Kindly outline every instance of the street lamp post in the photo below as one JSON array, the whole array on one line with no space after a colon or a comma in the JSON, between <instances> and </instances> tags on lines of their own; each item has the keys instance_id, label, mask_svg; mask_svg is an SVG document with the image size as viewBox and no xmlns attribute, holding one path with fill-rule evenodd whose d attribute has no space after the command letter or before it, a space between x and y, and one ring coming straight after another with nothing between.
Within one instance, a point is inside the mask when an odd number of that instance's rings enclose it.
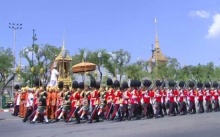
<instances>
[{"instance_id":1,"label":"street lamp post","mask_svg":"<svg viewBox=\"0 0 220 137\"><path fill-rule=\"evenodd\" d=\"M99 62L98 69L100 73L100 84L102 81L102 75L101 68L102 56L102 52L98 52L98 56Z\"/></svg>"},{"instance_id":2,"label":"street lamp post","mask_svg":"<svg viewBox=\"0 0 220 137\"><path fill-rule=\"evenodd\" d=\"M33 74L34 70L33 66L34 66L33 60L34 46L34 42L37 40L34 28L33 31L33 35L32 40L33 38L32 51L32 58L31 69L32 73L31 82L31 87L33 87Z\"/></svg>"},{"instance_id":3,"label":"street lamp post","mask_svg":"<svg viewBox=\"0 0 220 137\"><path fill-rule=\"evenodd\" d=\"M15 50L16 46L16 30L18 30L22 29L22 24L9 23L9 28L12 29L13 29L14 40L13 51L13 68L15 68L16 58ZM11 93L13 99L14 97L14 78L12 81L12 95Z\"/></svg>"}]
</instances>

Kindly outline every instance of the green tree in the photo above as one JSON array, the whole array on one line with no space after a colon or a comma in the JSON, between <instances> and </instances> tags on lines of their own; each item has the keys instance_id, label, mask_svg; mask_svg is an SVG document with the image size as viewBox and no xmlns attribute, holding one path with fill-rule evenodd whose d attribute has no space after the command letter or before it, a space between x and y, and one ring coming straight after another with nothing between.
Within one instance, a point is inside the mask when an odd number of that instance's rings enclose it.
<instances>
[{"instance_id":1,"label":"green tree","mask_svg":"<svg viewBox=\"0 0 220 137\"><path fill-rule=\"evenodd\" d=\"M25 48L20 51L20 56L26 60L28 64L20 73L23 79L23 82L29 81L33 82L32 81L31 77L33 76L34 80L38 79L42 82L46 84L49 82L51 67L54 62L56 56L60 53L61 50L62 49L55 46L50 45L48 44L40 46L36 44L35 43L34 48L31 46ZM33 55L33 63L32 60L32 53ZM31 53L31 57L30 55Z\"/></svg>"},{"instance_id":2,"label":"green tree","mask_svg":"<svg viewBox=\"0 0 220 137\"><path fill-rule=\"evenodd\" d=\"M13 80L16 74L14 72L13 74L12 68L14 63L12 62L14 61L13 54L10 48L5 49L2 47L0 47L0 85L1 89L0 94L0 108L2 108L2 96L5 88L10 81ZM10 79L7 79L8 78Z\"/></svg>"}]
</instances>

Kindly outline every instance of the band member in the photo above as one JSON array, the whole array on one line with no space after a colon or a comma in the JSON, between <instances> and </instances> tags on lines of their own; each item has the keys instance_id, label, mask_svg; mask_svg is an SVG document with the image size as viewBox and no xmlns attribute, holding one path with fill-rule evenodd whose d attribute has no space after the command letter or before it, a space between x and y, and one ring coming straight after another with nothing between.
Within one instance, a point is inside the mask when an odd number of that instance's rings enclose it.
<instances>
[{"instance_id":1,"label":"band member","mask_svg":"<svg viewBox=\"0 0 220 137\"><path fill-rule=\"evenodd\" d=\"M198 82L197 85L198 90L197 95L199 108L199 112L197 113L204 113L204 107L203 103L204 97L204 91L202 87L203 87L203 84L200 82Z\"/></svg>"},{"instance_id":2,"label":"band member","mask_svg":"<svg viewBox=\"0 0 220 137\"><path fill-rule=\"evenodd\" d=\"M212 107L211 98L211 89L210 88L211 86L209 82L206 82L205 85L206 90L205 88L205 94L206 106L206 110L207 114L208 112L212 112L213 111Z\"/></svg>"},{"instance_id":3,"label":"band member","mask_svg":"<svg viewBox=\"0 0 220 137\"><path fill-rule=\"evenodd\" d=\"M178 91L179 95L178 96L178 100L176 101L178 101L180 105L179 110L180 115L186 115L187 113L186 98L184 92L185 88L184 90L185 82L184 81L180 81L179 84L180 89Z\"/></svg>"},{"instance_id":4,"label":"band member","mask_svg":"<svg viewBox=\"0 0 220 137\"><path fill-rule=\"evenodd\" d=\"M189 99L189 106L188 113L192 114L196 114L196 110L195 99L195 94L196 96L194 88L194 82L190 81L189 84L189 88L188 93L189 91L188 95Z\"/></svg>"}]
</instances>

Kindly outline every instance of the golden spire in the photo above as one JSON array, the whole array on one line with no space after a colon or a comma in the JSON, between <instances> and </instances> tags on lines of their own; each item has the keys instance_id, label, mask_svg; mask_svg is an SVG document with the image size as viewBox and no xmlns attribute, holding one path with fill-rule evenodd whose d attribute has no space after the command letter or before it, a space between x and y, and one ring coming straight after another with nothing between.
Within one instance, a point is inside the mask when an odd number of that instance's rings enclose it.
<instances>
[{"instance_id":1,"label":"golden spire","mask_svg":"<svg viewBox=\"0 0 220 137\"><path fill-rule=\"evenodd\" d=\"M153 58L151 58L151 60L154 59L157 63L157 61L162 62L167 62L167 58L165 57L161 51L158 38L157 25L157 20L155 17L155 44L154 48L153 52L154 50L153 54Z\"/></svg>"}]
</instances>

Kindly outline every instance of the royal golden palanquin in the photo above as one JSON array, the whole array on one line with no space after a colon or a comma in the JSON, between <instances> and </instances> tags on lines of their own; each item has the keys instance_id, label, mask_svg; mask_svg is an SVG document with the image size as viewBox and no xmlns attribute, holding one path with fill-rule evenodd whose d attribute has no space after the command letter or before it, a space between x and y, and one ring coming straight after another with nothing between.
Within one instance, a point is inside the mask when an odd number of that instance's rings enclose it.
<instances>
[{"instance_id":1,"label":"royal golden palanquin","mask_svg":"<svg viewBox=\"0 0 220 137\"><path fill-rule=\"evenodd\" d=\"M57 69L59 73L58 82L62 81L64 82L64 86L65 85L71 86L72 82L70 71L70 64L72 60L72 59L67 53L67 52L64 47L64 42L60 53L55 59L55 63L57 67Z\"/></svg>"}]
</instances>

